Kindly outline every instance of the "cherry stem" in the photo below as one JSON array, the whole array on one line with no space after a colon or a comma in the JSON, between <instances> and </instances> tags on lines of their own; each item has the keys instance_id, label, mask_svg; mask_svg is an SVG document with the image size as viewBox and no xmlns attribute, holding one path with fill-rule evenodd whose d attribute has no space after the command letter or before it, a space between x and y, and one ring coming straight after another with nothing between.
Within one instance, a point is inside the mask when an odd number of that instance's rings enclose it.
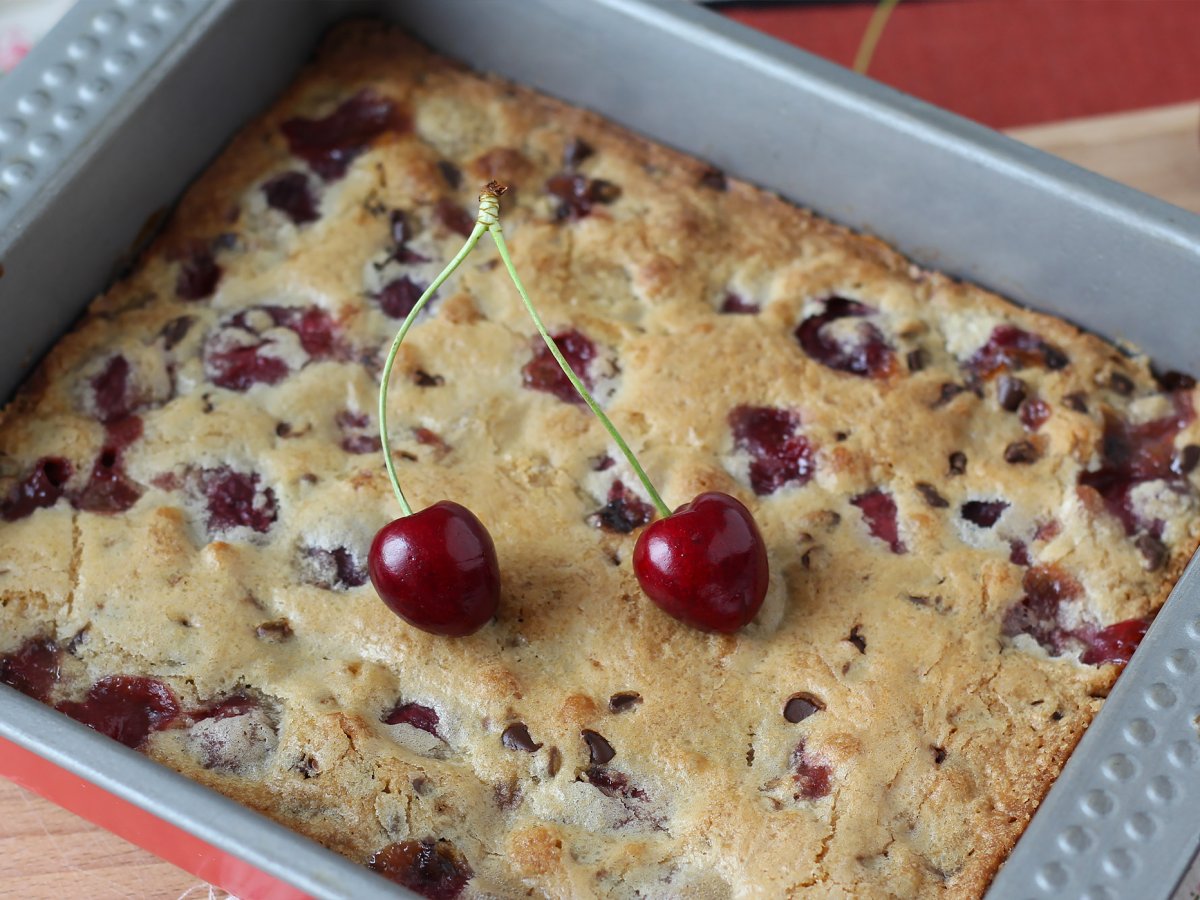
<instances>
[{"instance_id":1,"label":"cherry stem","mask_svg":"<svg viewBox=\"0 0 1200 900\"><path fill-rule=\"evenodd\" d=\"M487 228L494 241L500 256L536 328L550 352L576 391L599 420L622 453L635 473L661 516L668 518L672 511L667 507L633 452L609 418L596 402L582 381L573 370L548 332L517 272L506 245L498 215L498 195L504 191L503 187L493 182L486 187L481 195L480 222L485 220L484 207L488 194L492 194L492 202L488 205Z\"/></svg>"},{"instance_id":2,"label":"cherry stem","mask_svg":"<svg viewBox=\"0 0 1200 900\"><path fill-rule=\"evenodd\" d=\"M387 397L389 381L396 356L405 337L422 308L436 291L469 255L488 227L485 221L477 221L472 231L457 254L426 289L409 312L397 333L386 359L381 377L378 415L381 445L388 476L397 499L405 516L411 515L413 511L400 486L391 451L387 425Z\"/></svg>"}]
</instances>

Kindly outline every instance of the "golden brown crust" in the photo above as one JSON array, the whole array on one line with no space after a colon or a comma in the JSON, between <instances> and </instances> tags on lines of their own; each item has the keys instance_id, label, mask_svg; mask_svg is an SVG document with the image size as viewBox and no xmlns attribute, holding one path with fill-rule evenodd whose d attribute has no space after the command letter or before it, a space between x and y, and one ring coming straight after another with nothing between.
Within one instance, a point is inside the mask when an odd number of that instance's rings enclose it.
<instances>
[{"instance_id":1,"label":"golden brown crust","mask_svg":"<svg viewBox=\"0 0 1200 900\"><path fill-rule=\"evenodd\" d=\"M74 509L67 499L0 527L1 652L41 632L71 646L52 700L82 697L92 680L118 672L162 678L190 711L235 694L254 697L256 709L230 718L192 716L148 739L148 754L360 861L393 841L449 839L472 868L468 894L641 896L980 896L1102 701L1118 670L1080 664L1078 640L1053 657L1027 635L1004 635L1030 569L1009 560L1021 540L1033 566L1056 566L1081 586L1063 613L1082 629L1148 616L1160 605L1200 537L1195 472L1138 498L1140 515L1161 517L1162 565L1148 572L1146 556L1079 473L1097 468L1106 413L1123 421L1161 420L1172 404L1141 362L1064 322L914 266L880 242L847 231L585 112L443 60L381 25L338 28L284 98L241 133L185 196L173 221L132 274L95 301L87 318L55 348L0 425L0 486L8 496L40 457L63 456L75 466L67 494L77 497L105 440L89 385L115 353L128 360L143 432L120 459L142 496L117 516ZM446 287L399 355L391 398L400 476L418 506L448 497L471 506L495 536L505 584L499 619L468 639L450 640L415 632L385 609L368 585L346 585L323 554L341 549L361 569L371 534L397 512L377 453L346 453L348 433L369 440L380 357L396 326L374 295L394 276L428 281L461 242L437 204L451 201L471 216L477 183L495 177L509 184L502 215L516 262L552 329L575 328L596 344L599 394L671 504L707 489L730 491L752 506L771 551L773 590L757 620L735 637L700 634L666 617L641 595L629 563L635 535L599 530L592 517L625 467L596 470L613 449L582 408L521 386L534 333L487 241ZM287 377L239 391L214 385L204 357L237 314L264 306L322 308L336 319L337 352L311 355L263 311L251 313L283 350ZM294 116L322 117L365 87L392 100L401 115L338 180L320 180L290 153L280 125ZM740 405L794 410L816 465L810 481L756 497L727 418ZM894 356L883 378L861 377L823 365L801 349L793 332L832 295L863 302ZM1051 413L1035 430L997 404L997 377L972 377L966 362L1000 324L1014 324L1067 354L1066 367L1033 362L1018 374ZM256 473L278 509L266 530L208 528L200 469ZM576 138L593 148L577 171L621 191L577 220L560 221L545 185ZM298 227L263 201L262 183L283 171L305 172L319 197L320 219ZM198 247L212 249L222 273L213 297L189 302L176 296L180 267ZM894 500L903 554L870 534L855 499L878 488ZM389 262L391 209L410 217L413 249L431 262ZM408 702L437 712L436 734L382 720ZM964 523L961 505L976 499L1008 503L995 527ZM592 767L581 729L600 732L617 752L608 766ZM781 714L793 693L815 695L825 708L795 724ZM520 720L541 748L529 754L502 746L501 731ZM720 314L727 293L762 307L757 315ZM194 321L171 349L162 329L185 315ZM1036 461L1005 461L1007 446L1031 442ZM613 713L608 697L637 690L641 704ZM1176 450L1200 441L1194 420L1172 439Z\"/></svg>"}]
</instances>

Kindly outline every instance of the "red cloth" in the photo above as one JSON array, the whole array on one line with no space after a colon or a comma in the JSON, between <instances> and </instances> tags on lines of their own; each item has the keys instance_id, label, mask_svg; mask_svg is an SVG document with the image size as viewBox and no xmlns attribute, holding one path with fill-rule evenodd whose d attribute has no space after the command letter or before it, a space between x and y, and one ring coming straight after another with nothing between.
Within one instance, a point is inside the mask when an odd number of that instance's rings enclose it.
<instances>
[{"instance_id":1,"label":"red cloth","mask_svg":"<svg viewBox=\"0 0 1200 900\"><path fill-rule=\"evenodd\" d=\"M1200 99L1200 0L901 0L888 21L868 74L902 90L996 128L1003 128ZM730 17L850 67L874 7L868 4L853 4L738 7L726 11Z\"/></svg>"}]
</instances>

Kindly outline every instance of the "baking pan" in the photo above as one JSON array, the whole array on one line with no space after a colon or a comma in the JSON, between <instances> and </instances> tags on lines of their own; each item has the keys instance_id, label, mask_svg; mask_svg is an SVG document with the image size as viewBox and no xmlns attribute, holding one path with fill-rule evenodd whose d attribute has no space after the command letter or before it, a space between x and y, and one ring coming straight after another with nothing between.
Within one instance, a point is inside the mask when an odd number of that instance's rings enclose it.
<instances>
[{"instance_id":1,"label":"baking pan","mask_svg":"<svg viewBox=\"0 0 1200 900\"><path fill-rule=\"evenodd\" d=\"M402 24L445 53L580 104L847 224L877 234L920 262L960 276L1149 353L1165 367L1200 369L1194 322L1200 312L1200 218L1091 174L688 4L647 0L465 0L368 2L231 0L83 0L0 86L0 304L0 395L7 396L126 259L140 231L174 200L237 129L287 85L329 24L348 15L376 15ZM1194 560L991 889L990 897L1169 897L1200 842L1200 746L1193 722L1200 710L1200 563ZM397 887L0 685L0 771L242 896L396 897Z\"/></svg>"}]
</instances>

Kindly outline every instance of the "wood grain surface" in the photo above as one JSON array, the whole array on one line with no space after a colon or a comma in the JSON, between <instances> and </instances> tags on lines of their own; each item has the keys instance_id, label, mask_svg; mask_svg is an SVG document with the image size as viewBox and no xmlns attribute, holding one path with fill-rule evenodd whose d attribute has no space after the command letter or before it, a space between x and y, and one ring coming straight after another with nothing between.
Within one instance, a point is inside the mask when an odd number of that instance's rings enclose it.
<instances>
[{"instance_id":1,"label":"wood grain surface","mask_svg":"<svg viewBox=\"0 0 1200 900\"><path fill-rule=\"evenodd\" d=\"M61 898L87 898L91 900L223 900L228 894L204 884L183 871L0 778L0 897L27 900L57 900ZM1200 214L1200 102L1016 130L1012 136Z\"/></svg>"}]
</instances>

